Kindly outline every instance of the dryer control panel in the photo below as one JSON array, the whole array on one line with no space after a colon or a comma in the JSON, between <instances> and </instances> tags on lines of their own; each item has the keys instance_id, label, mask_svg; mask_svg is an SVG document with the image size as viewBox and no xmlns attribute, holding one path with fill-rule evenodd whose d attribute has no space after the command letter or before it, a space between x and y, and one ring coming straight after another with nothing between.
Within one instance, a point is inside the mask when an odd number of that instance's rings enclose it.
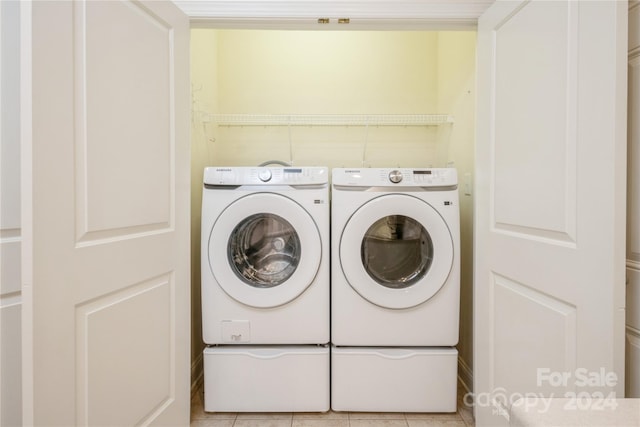
<instances>
[{"instance_id":1,"label":"dryer control panel","mask_svg":"<svg viewBox=\"0 0 640 427\"><path fill-rule=\"evenodd\" d=\"M332 178L333 185L344 186L359 186L366 187L381 186L414 187L454 187L458 184L456 168L364 168L360 169L344 168L334 168Z\"/></svg>"},{"instance_id":2,"label":"dryer control panel","mask_svg":"<svg viewBox=\"0 0 640 427\"><path fill-rule=\"evenodd\" d=\"M204 184L212 186L230 186L253 185L263 186L267 185L271 186L278 185L316 185L328 183L328 167L206 167L204 173Z\"/></svg>"}]
</instances>

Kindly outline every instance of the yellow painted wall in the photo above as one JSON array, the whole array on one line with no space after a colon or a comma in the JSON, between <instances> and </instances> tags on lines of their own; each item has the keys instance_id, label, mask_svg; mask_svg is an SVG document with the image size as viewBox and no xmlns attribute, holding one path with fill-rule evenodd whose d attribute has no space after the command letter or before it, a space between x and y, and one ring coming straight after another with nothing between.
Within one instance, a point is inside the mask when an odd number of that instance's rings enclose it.
<instances>
[{"instance_id":1,"label":"yellow painted wall","mask_svg":"<svg viewBox=\"0 0 640 427\"><path fill-rule=\"evenodd\" d=\"M437 99L436 86L436 63L437 33L418 32L318 31L274 31L228 30L219 32L220 108L226 113L264 113L283 114L302 113L335 114L401 113L435 112Z\"/></svg>"},{"instance_id":2,"label":"yellow painted wall","mask_svg":"<svg viewBox=\"0 0 640 427\"><path fill-rule=\"evenodd\" d=\"M297 31L218 30L217 77L218 97L202 103L211 105L210 109L201 112L247 114L438 114L437 65L437 32ZM269 160L287 161L297 165L320 165L332 167L387 166L419 167L444 166L446 153L437 139L437 127L319 126L293 126L237 127L211 125L209 135L216 165L256 165ZM197 30L193 34L198 37L210 30ZM194 87L205 82L194 81ZM196 113L194 117L201 119L203 115Z\"/></svg>"}]
</instances>

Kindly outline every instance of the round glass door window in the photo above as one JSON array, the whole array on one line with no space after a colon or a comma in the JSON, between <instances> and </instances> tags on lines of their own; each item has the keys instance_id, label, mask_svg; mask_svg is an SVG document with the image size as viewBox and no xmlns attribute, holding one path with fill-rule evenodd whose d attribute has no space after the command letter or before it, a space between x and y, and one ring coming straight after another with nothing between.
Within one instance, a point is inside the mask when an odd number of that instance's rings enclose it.
<instances>
[{"instance_id":1,"label":"round glass door window","mask_svg":"<svg viewBox=\"0 0 640 427\"><path fill-rule=\"evenodd\" d=\"M291 277L299 265L301 254L301 243L296 231L290 223L278 215L267 213L260 213L249 216L237 225L230 235L228 247L228 260L235 274L246 284L259 288L271 288L281 284Z\"/></svg>"},{"instance_id":2,"label":"round glass door window","mask_svg":"<svg viewBox=\"0 0 640 427\"><path fill-rule=\"evenodd\" d=\"M272 193L252 193L236 200L220 213L213 225L209 235L209 247L206 255L215 283L223 289L225 293L238 302L252 307L265 308L277 307L292 301L304 292L313 282L319 270L323 255L321 237L315 221L301 205L288 197Z\"/></svg>"},{"instance_id":3,"label":"round glass door window","mask_svg":"<svg viewBox=\"0 0 640 427\"><path fill-rule=\"evenodd\" d=\"M433 260L433 243L431 237L425 228L418 222L412 218L402 215L390 215L380 219L371 225L363 237L361 248L361 257L364 268L370 277L383 286L393 289L401 289L406 288L420 281L428 272Z\"/></svg>"},{"instance_id":4,"label":"round glass door window","mask_svg":"<svg viewBox=\"0 0 640 427\"><path fill-rule=\"evenodd\" d=\"M349 285L364 299L383 308L402 309L414 307L432 298L447 281L454 262L454 249L452 235L446 222L437 210L424 200L407 194L389 194L374 198L358 208L345 224L340 238L339 249L340 266Z\"/></svg>"}]
</instances>

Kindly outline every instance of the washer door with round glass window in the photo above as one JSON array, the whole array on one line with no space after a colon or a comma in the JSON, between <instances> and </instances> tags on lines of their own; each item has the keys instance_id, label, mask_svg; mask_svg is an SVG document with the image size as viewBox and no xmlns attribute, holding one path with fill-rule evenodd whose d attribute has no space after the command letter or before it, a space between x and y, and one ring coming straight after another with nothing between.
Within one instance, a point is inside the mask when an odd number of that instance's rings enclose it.
<instances>
[{"instance_id":1,"label":"washer door with round glass window","mask_svg":"<svg viewBox=\"0 0 640 427\"><path fill-rule=\"evenodd\" d=\"M371 303L385 308L398 309L413 307L426 301L436 294L446 281L452 268L454 254L452 237L446 222L434 208L424 201L413 196L400 194L390 194L373 199L362 206L351 216L342 233L340 244L340 259L342 270L351 287L360 295Z\"/></svg>"},{"instance_id":2,"label":"washer door with round glass window","mask_svg":"<svg viewBox=\"0 0 640 427\"><path fill-rule=\"evenodd\" d=\"M239 302L250 306L263 308L280 306L291 301L303 293L313 281L319 269L321 258L321 242L318 228L309 213L300 205L291 199L275 193L254 193L236 200L221 213L214 224L209 238L208 257L211 270L219 286L231 297Z\"/></svg>"}]
</instances>

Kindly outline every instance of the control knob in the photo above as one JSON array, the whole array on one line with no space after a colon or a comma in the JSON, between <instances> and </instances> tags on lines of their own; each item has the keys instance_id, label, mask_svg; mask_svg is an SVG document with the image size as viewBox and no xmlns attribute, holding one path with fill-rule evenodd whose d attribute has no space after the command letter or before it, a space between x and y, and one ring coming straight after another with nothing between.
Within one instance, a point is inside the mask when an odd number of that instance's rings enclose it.
<instances>
[{"instance_id":1,"label":"control knob","mask_svg":"<svg viewBox=\"0 0 640 427\"><path fill-rule=\"evenodd\" d=\"M397 170L394 170L389 173L389 179L392 183L396 183L396 184L401 182L403 178L403 176L401 172Z\"/></svg>"},{"instance_id":2,"label":"control knob","mask_svg":"<svg viewBox=\"0 0 640 427\"><path fill-rule=\"evenodd\" d=\"M270 170L268 169L262 169L264 170L260 170L258 174L259 179L263 182L267 182L272 178L272 174Z\"/></svg>"}]
</instances>

